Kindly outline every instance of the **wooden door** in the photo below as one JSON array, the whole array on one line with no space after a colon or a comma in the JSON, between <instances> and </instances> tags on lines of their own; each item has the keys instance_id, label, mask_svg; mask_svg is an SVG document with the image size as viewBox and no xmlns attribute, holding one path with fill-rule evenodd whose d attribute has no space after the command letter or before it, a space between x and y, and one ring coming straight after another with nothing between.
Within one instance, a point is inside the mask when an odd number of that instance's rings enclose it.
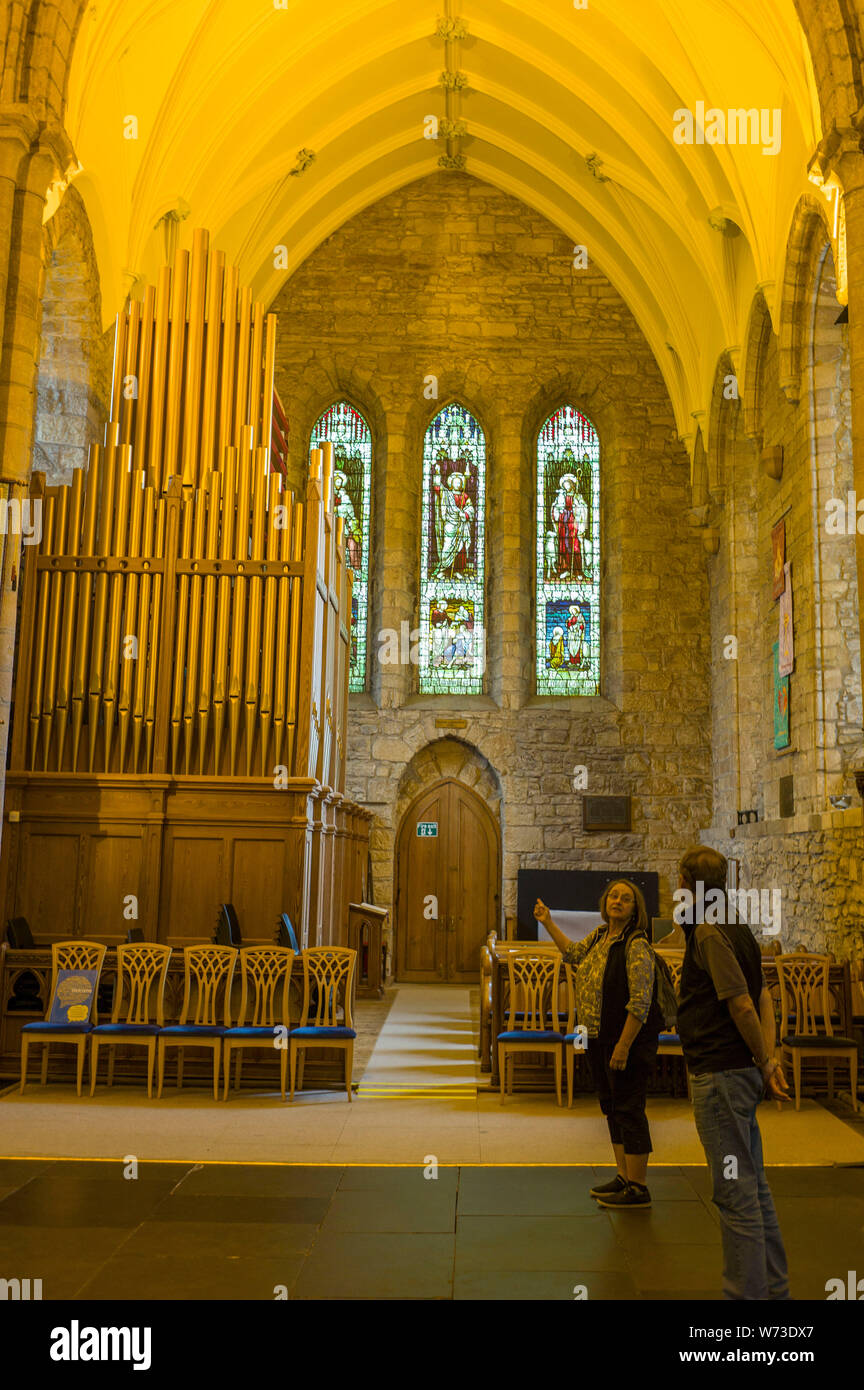
<instances>
[{"instance_id":1,"label":"wooden door","mask_svg":"<svg viewBox=\"0 0 864 1390\"><path fill-rule=\"evenodd\" d=\"M420 795L405 814L397 839L396 878L397 978L407 982L475 983L479 977L481 947L490 931L499 927L500 841L498 824L484 802L472 791L458 782L447 780L432 787Z\"/></svg>"}]
</instances>

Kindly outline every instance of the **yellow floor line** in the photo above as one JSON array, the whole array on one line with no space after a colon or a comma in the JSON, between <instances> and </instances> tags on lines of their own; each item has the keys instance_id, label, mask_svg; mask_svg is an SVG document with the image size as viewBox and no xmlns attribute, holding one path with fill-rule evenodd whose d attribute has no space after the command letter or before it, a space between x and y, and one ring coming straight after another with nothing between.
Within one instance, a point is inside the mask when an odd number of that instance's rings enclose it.
<instances>
[{"instance_id":1,"label":"yellow floor line","mask_svg":"<svg viewBox=\"0 0 864 1390\"><path fill-rule=\"evenodd\" d=\"M201 1167L214 1166L240 1167L369 1168L403 1168L421 1170L428 1165L422 1162L353 1161L339 1160L311 1162L303 1159L278 1161L148 1158L137 1158L139 1164L172 1164ZM566 1168L612 1168L612 1162L568 1161L526 1161L508 1160L491 1162L457 1161L438 1160L438 1168ZM125 1160L120 1158L42 1155L0 1155L0 1162L61 1162L122 1164ZM862 1164L815 1164L803 1162L799 1163L768 1163L768 1169L821 1168L827 1170L853 1168L860 1168ZM670 1162L657 1162L650 1165L652 1170L667 1168L707 1168L706 1164Z\"/></svg>"}]
</instances>

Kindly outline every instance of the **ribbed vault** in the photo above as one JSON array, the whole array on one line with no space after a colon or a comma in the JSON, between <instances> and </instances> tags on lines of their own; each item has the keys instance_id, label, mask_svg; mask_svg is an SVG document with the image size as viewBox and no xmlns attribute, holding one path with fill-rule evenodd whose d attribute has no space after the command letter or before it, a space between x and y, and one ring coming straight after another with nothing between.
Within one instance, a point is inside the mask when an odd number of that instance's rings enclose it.
<instances>
[{"instance_id":1,"label":"ribbed vault","mask_svg":"<svg viewBox=\"0 0 864 1390\"><path fill-rule=\"evenodd\" d=\"M137 274L153 278L164 251L159 219L179 207L190 215L180 234L183 244L193 224L207 227L259 296L269 303L291 272L319 243L361 208L433 170L444 152L464 154L466 171L520 198L562 228L612 280L636 315L666 378L682 436L695 435L694 414L707 411L719 355L744 345L752 296L759 286L773 316L783 281L786 240L797 202L808 190L807 165L822 133L809 50L792 0L613 0L592 0L584 11L560 0L453 0L469 32L455 44L436 34L442 0L284 0L288 8L230 0L101 0L81 21L69 83L66 125L82 169L76 184L87 205L102 275L105 322L117 311ZM701 101L708 107L782 111L782 150L773 158L756 145L676 145L674 112ZM449 111L466 122L467 133L454 143L424 138L427 116L444 117L448 109L441 73L464 73L466 86L450 99ZM305 171L292 173L303 149L316 155ZM137 139L128 134L130 115L137 119Z\"/></svg>"}]
</instances>

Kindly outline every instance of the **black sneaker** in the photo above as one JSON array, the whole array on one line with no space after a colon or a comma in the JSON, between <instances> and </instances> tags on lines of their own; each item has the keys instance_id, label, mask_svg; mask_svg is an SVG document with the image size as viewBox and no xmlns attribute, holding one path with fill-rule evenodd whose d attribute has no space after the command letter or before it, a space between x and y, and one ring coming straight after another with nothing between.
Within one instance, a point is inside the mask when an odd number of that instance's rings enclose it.
<instances>
[{"instance_id":1,"label":"black sneaker","mask_svg":"<svg viewBox=\"0 0 864 1390\"><path fill-rule=\"evenodd\" d=\"M647 1187L627 1182L621 1191L607 1193L597 1199L600 1206L617 1209L632 1208L650 1208L652 1204L650 1193Z\"/></svg>"},{"instance_id":2,"label":"black sneaker","mask_svg":"<svg viewBox=\"0 0 864 1390\"><path fill-rule=\"evenodd\" d=\"M597 1197L621 1192L625 1190L628 1182L617 1173L615 1177L612 1181L602 1184L597 1184L590 1189L591 1195Z\"/></svg>"}]
</instances>

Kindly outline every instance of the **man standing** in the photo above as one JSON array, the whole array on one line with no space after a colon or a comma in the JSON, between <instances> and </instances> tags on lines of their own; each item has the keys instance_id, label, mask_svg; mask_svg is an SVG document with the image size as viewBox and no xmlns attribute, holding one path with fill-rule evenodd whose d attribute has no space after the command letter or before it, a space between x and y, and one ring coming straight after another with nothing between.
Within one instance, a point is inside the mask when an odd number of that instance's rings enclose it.
<instances>
[{"instance_id":1,"label":"man standing","mask_svg":"<svg viewBox=\"0 0 864 1390\"><path fill-rule=\"evenodd\" d=\"M686 942L680 984L678 1031L691 1082L695 1122L711 1174L714 1203L720 1214L723 1251L723 1295L727 1300L784 1300L790 1298L786 1257L772 1197L764 1171L761 1136L755 1115L758 1104L765 1094L782 1101L790 1098L783 1072L773 1055L775 1032L773 1004L763 975L760 950L748 926L721 912L719 924L704 921L705 912L693 909L693 901L726 904L727 861L721 853L699 845L681 859L676 917L684 931Z\"/></svg>"}]
</instances>

